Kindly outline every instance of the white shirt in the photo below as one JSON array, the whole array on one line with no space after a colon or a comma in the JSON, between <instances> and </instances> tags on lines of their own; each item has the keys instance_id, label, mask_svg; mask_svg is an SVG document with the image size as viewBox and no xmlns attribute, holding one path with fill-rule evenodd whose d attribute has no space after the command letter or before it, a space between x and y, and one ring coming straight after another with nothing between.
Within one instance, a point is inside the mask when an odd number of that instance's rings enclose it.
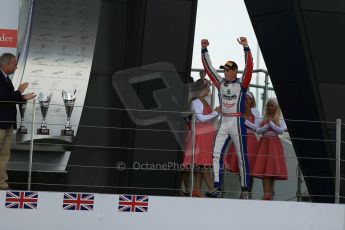
<instances>
[{"instance_id":1,"label":"white shirt","mask_svg":"<svg viewBox=\"0 0 345 230\"><path fill-rule=\"evenodd\" d=\"M218 116L218 113L215 111L212 112L212 113L205 115L203 114L204 106L202 102L198 99L196 99L191 102L190 110L195 114L196 118L196 122L206 122L211 120Z\"/></svg>"}]
</instances>

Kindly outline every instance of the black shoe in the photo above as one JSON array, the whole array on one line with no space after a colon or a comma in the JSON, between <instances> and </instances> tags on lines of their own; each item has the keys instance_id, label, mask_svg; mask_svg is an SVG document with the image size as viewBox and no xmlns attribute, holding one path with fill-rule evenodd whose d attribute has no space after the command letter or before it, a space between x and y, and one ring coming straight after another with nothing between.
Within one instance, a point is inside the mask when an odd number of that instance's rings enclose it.
<instances>
[{"instance_id":1,"label":"black shoe","mask_svg":"<svg viewBox=\"0 0 345 230\"><path fill-rule=\"evenodd\" d=\"M240 199L251 199L250 194L248 191L242 191L240 195Z\"/></svg>"},{"instance_id":2,"label":"black shoe","mask_svg":"<svg viewBox=\"0 0 345 230\"><path fill-rule=\"evenodd\" d=\"M206 196L212 198L221 198L222 196L222 190L221 192L220 188L216 188L215 190L211 191L205 193Z\"/></svg>"},{"instance_id":3,"label":"black shoe","mask_svg":"<svg viewBox=\"0 0 345 230\"><path fill-rule=\"evenodd\" d=\"M189 197L190 195L190 193L186 191L180 191L180 196L185 197Z\"/></svg>"},{"instance_id":4,"label":"black shoe","mask_svg":"<svg viewBox=\"0 0 345 230\"><path fill-rule=\"evenodd\" d=\"M184 192L182 192L184 197L189 197L190 195L190 193L188 192L182 191Z\"/></svg>"}]
</instances>

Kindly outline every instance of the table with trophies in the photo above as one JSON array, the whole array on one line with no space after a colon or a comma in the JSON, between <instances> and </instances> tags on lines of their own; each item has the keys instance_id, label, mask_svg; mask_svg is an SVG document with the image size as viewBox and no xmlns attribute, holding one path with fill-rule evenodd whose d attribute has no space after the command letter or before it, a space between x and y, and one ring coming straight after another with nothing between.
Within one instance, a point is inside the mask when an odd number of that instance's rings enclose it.
<instances>
[{"instance_id":1,"label":"table with trophies","mask_svg":"<svg viewBox=\"0 0 345 230\"><path fill-rule=\"evenodd\" d=\"M18 153L17 155L19 156L21 152L26 152L30 150L30 146L31 140L33 140L34 146L34 151L36 156L40 153L47 155L46 153L49 152L49 154L54 153L58 153L62 158L66 158L65 153L69 154L73 147L75 139L75 133L70 122L73 109L76 98L75 94L76 90L72 93L62 90L62 96L66 113L67 119L64 129L62 129L60 135L51 135L50 130L46 122L46 119L52 95L53 94L48 95L43 93L39 93L38 100L42 116L42 121L39 128L37 129L35 133L28 133L28 128L24 126L24 115L27 107L27 103L23 103L19 104L19 108L21 120L15 136L15 140L13 143L12 149L14 153ZM20 159L16 159L16 154L11 154L15 156L13 158L20 161ZM47 159L45 163L49 164L57 162L47 162ZM58 160L60 165L62 160ZM59 157L52 157L56 159ZM47 158L45 155L44 157L41 158Z\"/></svg>"},{"instance_id":2,"label":"table with trophies","mask_svg":"<svg viewBox=\"0 0 345 230\"><path fill-rule=\"evenodd\" d=\"M52 95L53 94L47 95L43 93L39 93L38 100L42 116L42 120L40 128L38 128L36 133L33 137L34 140L47 139L54 139L58 141L69 143L73 143L74 137L74 131L70 121L76 98L75 94L75 90L73 94L62 90L62 96L64 103L65 108L67 117L67 121L65 125L65 128L61 130L61 136L51 136L48 127L46 123L46 119ZM27 105L27 103L19 104L19 108L20 112L21 120L17 133L16 138L17 142L23 142L30 141L32 136L31 134L28 134L27 128L24 125L24 116Z\"/></svg>"}]
</instances>

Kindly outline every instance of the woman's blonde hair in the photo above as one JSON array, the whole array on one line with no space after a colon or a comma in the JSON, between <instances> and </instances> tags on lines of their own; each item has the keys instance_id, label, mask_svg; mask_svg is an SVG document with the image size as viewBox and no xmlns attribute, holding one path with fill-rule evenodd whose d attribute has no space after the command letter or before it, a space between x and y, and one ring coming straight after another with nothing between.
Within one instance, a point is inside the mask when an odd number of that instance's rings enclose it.
<instances>
[{"instance_id":1,"label":"woman's blonde hair","mask_svg":"<svg viewBox=\"0 0 345 230\"><path fill-rule=\"evenodd\" d=\"M251 109L252 108L256 107L256 101L254 96L252 92L247 91L246 94L247 95L252 99Z\"/></svg>"},{"instance_id":2,"label":"woman's blonde hair","mask_svg":"<svg viewBox=\"0 0 345 230\"><path fill-rule=\"evenodd\" d=\"M274 114L272 118L272 120L275 124L279 126L280 121L281 117L281 111L280 107L276 98L269 98L266 103L265 107L264 120L267 120L268 118L267 108L267 104L270 103L274 104L276 107L275 113Z\"/></svg>"}]
</instances>

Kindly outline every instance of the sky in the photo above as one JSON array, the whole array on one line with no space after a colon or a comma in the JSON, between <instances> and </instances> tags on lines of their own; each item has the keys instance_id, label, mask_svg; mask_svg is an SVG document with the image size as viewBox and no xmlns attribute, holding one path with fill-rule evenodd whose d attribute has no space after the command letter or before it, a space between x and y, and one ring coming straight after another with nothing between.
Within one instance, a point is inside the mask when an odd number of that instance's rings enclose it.
<instances>
[{"instance_id":1,"label":"sky","mask_svg":"<svg viewBox=\"0 0 345 230\"><path fill-rule=\"evenodd\" d=\"M227 61L232 60L238 64L240 70L244 70L244 54L242 46L237 42L237 38L243 36L247 37L249 46L250 46L252 52L254 64L254 69L267 69L260 51L258 56L258 44L249 16L243 0L198 0L198 4L193 53L192 68L202 68L201 57L200 51L201 47L200 43L202 39L208 39L210 44L208 48L213 66L217 69ZM263 91L252 88L249 90L253 92L256 99L258 109L261 110L263 106L262 99L261 101ZM264 74L253 74L251 84L264 84ZM192 72L193 79L198 79L199 77L198 73ZM268 96L274 96L274 94L270 91ZM271 88L272 84L268 84ZM217 100L215 105L218 105Z\"/></svg>"},{"instance_id":2,"label":"sky","mask_svg":"<svg viewBox=\"0 0 345 230\"><path fill-rule=\"evenodd\" d=\"M239 69L244 69L244 53L241 45L237 43L237 38L241 36L247 37L250 48L251 48L254 62L254 69L261 68L267 69L266 68L261 56L258 65L257 56L258 43L252 26L243 0L199 0L198 3L195 34L193 57L192 68L201 68L202 66L200 55L200 43L201 39L208 39L210 43L208 50L210 54L213 65L217 68L228 60L234 60L239 65Z\"/></svg>"}]
</instances>

